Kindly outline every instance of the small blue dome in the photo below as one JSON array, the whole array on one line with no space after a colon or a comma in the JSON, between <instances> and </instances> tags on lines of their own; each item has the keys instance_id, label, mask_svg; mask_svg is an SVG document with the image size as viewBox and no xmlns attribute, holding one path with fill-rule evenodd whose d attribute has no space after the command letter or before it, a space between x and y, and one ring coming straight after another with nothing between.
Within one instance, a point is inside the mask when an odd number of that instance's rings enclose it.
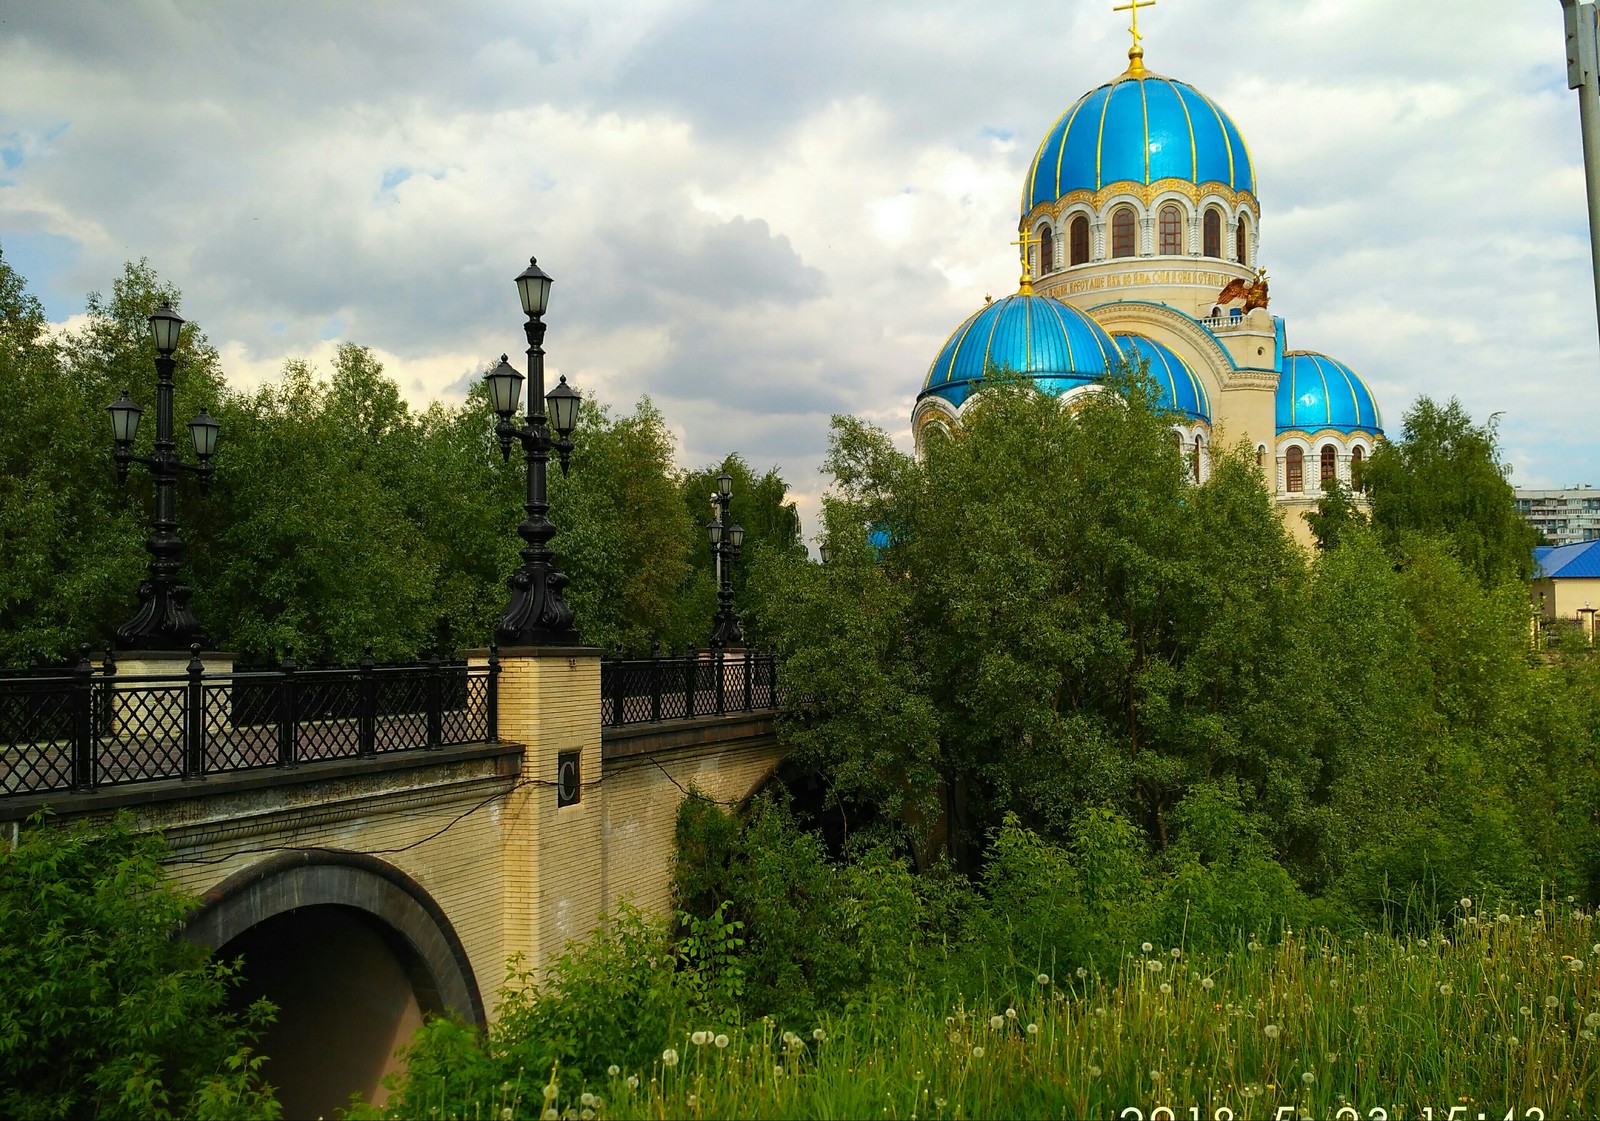
<instances>
[{"instance_id":1,"label":"small blue dome","mask_svg":"<svg viewBox=\"0 0 1600 1121\"><path fill-rule=\"evenodd\" d=\"M1119 334L1112 337L1125 359L1136 367L1141 360L1148 360L1148 374L1156 382L1159 392L1158 407L1183 414L1191 419L1210 424L1212 417L1208 395L1203 384L1186 361L1162 343L1135 334Z\"/></svg>"},{"instance_id":2,"label":"small blue dome","mask_svg":"<svg viewBox=\"0 0 1600 1121\"><path fill-rule=\"evenodd\" d=\"M1110 336L1088 316L1058 299L1031 294L1018 294L993 301L973 314L953 332L931 365L919 398L934 394L959 407L974 390L990 365L1031 376L1042 390L1057 395L1104 378L1120 353Z\"/></svg>"},{"instance_id":3,"label":"small blue dome","mask_svg":"<svg viewBox=\"0 0 1600 1121\"><path fill-rule=\"evenodd\" d=\"M1307 351L1288 351L1285 356L1276 395L1276 425L1278 433L1297 430L1308 432L1331 429L1347 433L1358 430L1382 435L1381 413L1370 390L1362 380L1344 364L1319 353Z\"/></svg>"},{"instance_id":4,"label":"small blue dome","mask_svg":"<svg viewBox=\"0 0 1600 1121\"><path fill-rule=\"evenodd\" d=\"M1234 191L1255 194L1255 176L1246 144L1236 125L1215 103L1188 84L1144 71L1122 76L1085 94L1059 117L1042 142L1023 185L1022 212L1025 217L1037 204L1052 202L1077 189L1096 190L1118 181L1148 184L1170 177L1196 184L1219 183Z\"/></svg>"}]
</instances>

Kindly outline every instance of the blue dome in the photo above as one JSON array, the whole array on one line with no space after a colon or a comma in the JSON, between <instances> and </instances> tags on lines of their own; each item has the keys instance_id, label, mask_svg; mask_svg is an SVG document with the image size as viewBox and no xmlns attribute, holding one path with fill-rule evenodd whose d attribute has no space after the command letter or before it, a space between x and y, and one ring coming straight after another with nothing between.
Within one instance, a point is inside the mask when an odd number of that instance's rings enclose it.
<instances>
[{"instance_id":1,"label":"blue dome","mask_svg":"<svg viewBox=\"0 0 1600 1121\"><path fill-rule=\"evenodd\" d=\"M1057 395L1104 378L1120 353L1109 335L1088 316L1058 299L1031 294L1018 294L993 301L972 315L953 332L931 365L919 398L934 394L959 407L974 390L990 365L1032 376L1042 390Z\"/></svg>"},{"instance_id":2,"label":"blue dome","mask_svg":"<svg viewBox=\"0 0 1600 1121\"><path fill-rule=\"evenodd\" d=\"M1022 201L1023 216L1039 204L1052 202L1077 189L1094 191L1122 180L1148 184L1164 179L1177 179L1196 184L1219 183L1234 191L1255 193L1255 176L1246 144L1236 125L1216 104L1188 84L1145 71L1122 76L1087 93L1061 115L1043 139L1025 182Z\"/></svg>"},{"instance_id":3,"label":"blue dome","mask_svg":"<svg viewBox=\"0 0 1600 1121\"><path fill-rule=\"evenodd\" d=\"M1187 362L1163 344L1139 335L1120 334L1113 337L1125 359L1136 366L1142 360L1148 360L1148 373L1159 389L1158 406L1209 424L1212 418L1208 394L1204 386Z\"/></svg>"},{"instance_id":4,"label":"blue dome","mask_svg":"<svg viewBox=\"0 0 1600 1121\"><path fill-rule=\"evenodd\" d=\"M1288 351L1285 356L1276 395L1276 425L1278 433L1295 430L1310 432L1333 429L1346 433L1359 430L1382 435L1381 413L1370 390L1362 380L1344 364L1319 353L1306 351Z\"/></svg>"}]
</instances>

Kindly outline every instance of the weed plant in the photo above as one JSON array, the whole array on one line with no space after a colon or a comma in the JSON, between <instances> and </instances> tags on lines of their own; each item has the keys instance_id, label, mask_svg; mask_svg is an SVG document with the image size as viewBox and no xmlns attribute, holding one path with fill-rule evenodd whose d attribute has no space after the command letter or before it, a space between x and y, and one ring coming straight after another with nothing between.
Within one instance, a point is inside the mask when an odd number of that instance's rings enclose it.
<instances>
[{"instance_id":1,"label":"weed plant","mask_svg":"<svg viewBox=\"0 0 1600 1121\"><path fill-rule=\"evenodd\" d=\"M913 975L841 1012L793 1024L768 1016L742 1024L684 1004L658 1030L645 1057L619 1037L616 1048L534 1068L514 1049L445 1067L425 1061L431 1037L423 1035L412 1055L412 1076L392 1102L390 1116L502 1118L827 1117L957 1118L1121 1116L1131 1106L1147 1117L1164 1105L1177 1117L1284 1116L1389 1116L1455 1116L1590 1117L1600 1114L1600 934L1593 914L1580 910L1484 913L1463 899L1451 924L1428 935L1299 936L1287 931L1272 945L1251 937L1220 953L1191 953L1182 946L1140 944L1104 974L1081 967L1057 977L1042 971L1025 985L944 996ZM540 998L558 1003L588 999L581 987Z\"/></svg>"}]
</instances>

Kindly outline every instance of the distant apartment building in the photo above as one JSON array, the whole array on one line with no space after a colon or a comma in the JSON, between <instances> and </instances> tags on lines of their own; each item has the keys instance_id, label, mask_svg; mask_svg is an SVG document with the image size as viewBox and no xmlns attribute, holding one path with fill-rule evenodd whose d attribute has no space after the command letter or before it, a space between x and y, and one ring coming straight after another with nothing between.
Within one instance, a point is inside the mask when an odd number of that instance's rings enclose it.
<instances>
[{"instance_id":1,"label":"distant apartment building","mask_svg":"<svg viewBox=\"0 0 1600 1121\"><path fill-rule=\"evenodd\" d=\"M1550 545L1563 545L1600 540L1600 488L1588 485L1550 490L1515 489L1515 500L1518 511L1526 521L1542 532Z\"/></svg>"}]
</instances>

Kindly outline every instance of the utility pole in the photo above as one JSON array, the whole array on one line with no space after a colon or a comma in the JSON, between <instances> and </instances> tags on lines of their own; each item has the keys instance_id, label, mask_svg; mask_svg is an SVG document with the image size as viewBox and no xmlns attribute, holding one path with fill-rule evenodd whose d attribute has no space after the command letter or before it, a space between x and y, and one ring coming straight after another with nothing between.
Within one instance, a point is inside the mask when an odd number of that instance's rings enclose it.
<instances>
[{"instance_id":1,"label":"utility pole","mask_svg":"<svg viewBox=\"0 0 1600 1121\"><path fill-rule=\"evenodd\" d=\"M1565 25L1567 68L1569 88L1578 90L1589 216L1589 227L1598 324L1600 324L1600 48L1594 0L1561 0Z\"/></svg>"}]
</instances>

